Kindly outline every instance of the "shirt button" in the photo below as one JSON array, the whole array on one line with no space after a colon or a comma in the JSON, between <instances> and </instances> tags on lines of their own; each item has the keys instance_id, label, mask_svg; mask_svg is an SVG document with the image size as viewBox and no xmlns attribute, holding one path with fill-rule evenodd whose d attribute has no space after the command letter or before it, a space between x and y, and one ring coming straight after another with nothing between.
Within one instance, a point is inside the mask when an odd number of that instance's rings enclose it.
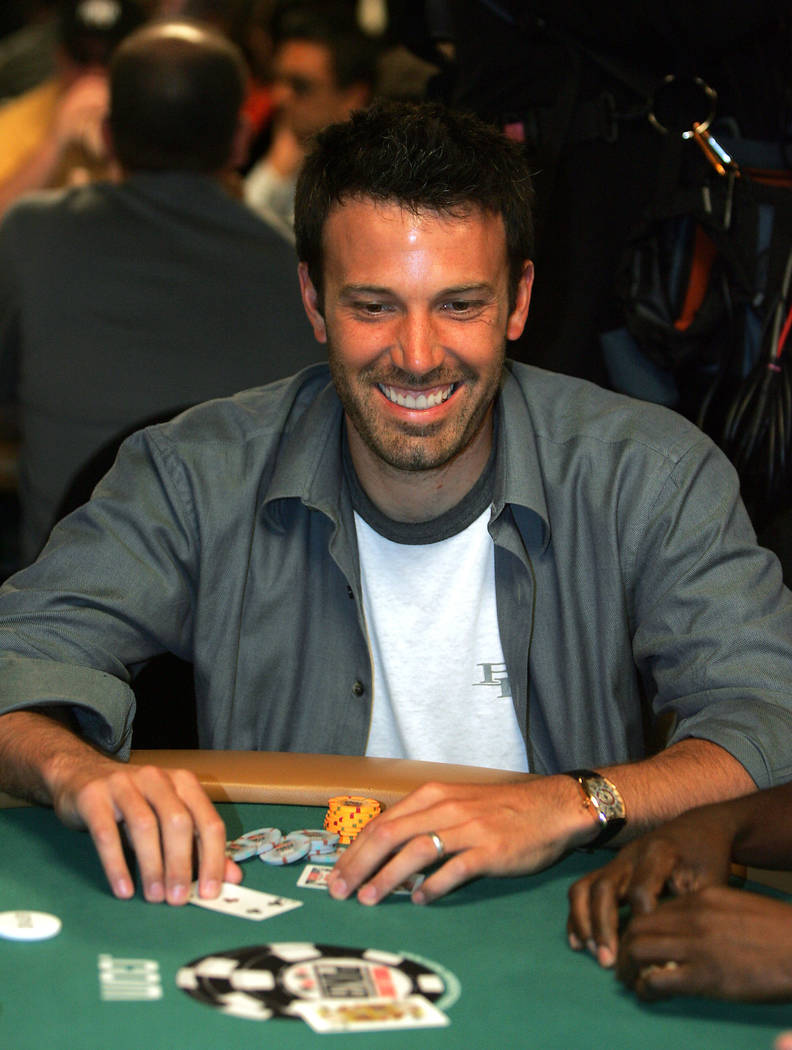
<instances>
[{"instance_id":1,"label":"shirt button","mask_svg":"<svg viewBox=\"0 0 792 1050\"><path fill-rule=\"evenodd\" d=\"M351 586L347 584L347 594L349 599L353 599L354 598L354 594Z\"/></svg>"},{"instance_id":2,"label":"shirt button","mask_svg":"<svg viewBox=\"0 0 792 1050\"><path fill-rule=\"evenodd\" d=\"M365 688L364 684L360 680L356 680L353 684L352 689L353 694L358 697L362 696L365 692Z\"/></svg>"}]
</instances>

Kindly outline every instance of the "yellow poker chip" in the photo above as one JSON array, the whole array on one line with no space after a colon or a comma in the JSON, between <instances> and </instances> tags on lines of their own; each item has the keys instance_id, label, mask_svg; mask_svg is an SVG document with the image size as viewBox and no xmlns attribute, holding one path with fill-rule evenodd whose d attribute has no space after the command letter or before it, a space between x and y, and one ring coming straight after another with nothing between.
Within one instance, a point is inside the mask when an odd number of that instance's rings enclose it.
<instances>
[{"instance_id":1,"label":"yellow poker chip","mask_svg":"<svg viewBox=\"0 0 792 1050\"><path fill-rule=\"evenodd\" d=\"M349 845L364 826L382 811L382 806L376 799L360 796L351 796L338 796L330 799L324 822L325 829L337 833L341 844Z\"/></svg>"}]
</instances>

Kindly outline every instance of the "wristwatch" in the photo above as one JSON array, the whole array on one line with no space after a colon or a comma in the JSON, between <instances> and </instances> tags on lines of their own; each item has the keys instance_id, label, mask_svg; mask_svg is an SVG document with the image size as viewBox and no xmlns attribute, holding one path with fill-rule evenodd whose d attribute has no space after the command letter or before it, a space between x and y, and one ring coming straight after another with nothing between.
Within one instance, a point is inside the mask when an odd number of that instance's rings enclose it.
<instances>
[{"instance_id":1,"label":"wristwatch","mask_svg":"<svg viewBox=\"0 0 792 1050\"><path fill-rule=\"evenodd\" d=\"M586 769L580 769L565 772L578 782L584 795L584 806L593 810L601 826L599 833L585 848L589 850L601 847L616 835L626 825L626 812L623 800L616 786L600 773Z\"/></svg>"}]
</instances>

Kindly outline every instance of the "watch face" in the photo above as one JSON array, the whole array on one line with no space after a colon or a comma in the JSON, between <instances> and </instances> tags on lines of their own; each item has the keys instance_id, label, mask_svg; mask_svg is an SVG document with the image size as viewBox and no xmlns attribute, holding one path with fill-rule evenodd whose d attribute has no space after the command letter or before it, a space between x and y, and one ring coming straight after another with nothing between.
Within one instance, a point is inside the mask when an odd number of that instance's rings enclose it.
<instances>
[{"instance_id":1,"label":"watch face","mask_svg":"<svg viewBox=\"0 0 792 1050\"><path fill-rule=\"evenodd\" d=\"M621 798L607 782L599 779L587 778L585 782L586 790L596 799L600 812L609 820L613 818L622 818L624 814L624 807Z\"/></svg>"}]
</instances>

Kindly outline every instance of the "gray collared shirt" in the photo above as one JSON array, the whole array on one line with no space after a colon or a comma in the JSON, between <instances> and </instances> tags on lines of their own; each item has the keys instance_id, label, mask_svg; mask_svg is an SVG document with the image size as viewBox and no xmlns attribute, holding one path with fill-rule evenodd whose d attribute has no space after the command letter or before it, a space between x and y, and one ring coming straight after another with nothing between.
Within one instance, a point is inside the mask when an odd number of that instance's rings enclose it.
<instances>
[{"instance_id":1,"label":"gray collared shirt","mask_svg":"<svg viewBox=\"0 0 792 1050\"><path fill-rule=\"evenodd\" d=\"M39 560L0 588L0 710L52 704L71 705L88 736L123 757L129 746L135 699L128 684L138 664L166 649L194 662L201 747L364 754L371 712L372 666L365 638L354 525L341 459L342 410L323 364L278 383L196 407L172 422L140 432L127 442L91 502L58 525ZM574 379L511 363L501 391L492 518L499 625L515 708L533 771L544 772L641 758L660 735L666 744L689 736L712 740L737 757L760 787L792 777L792 601L774 556L756 546L731 465L698 429L665 409L621 397ZM440 698L453 718L454 696Z\"/></svg>"}]
</instances>

